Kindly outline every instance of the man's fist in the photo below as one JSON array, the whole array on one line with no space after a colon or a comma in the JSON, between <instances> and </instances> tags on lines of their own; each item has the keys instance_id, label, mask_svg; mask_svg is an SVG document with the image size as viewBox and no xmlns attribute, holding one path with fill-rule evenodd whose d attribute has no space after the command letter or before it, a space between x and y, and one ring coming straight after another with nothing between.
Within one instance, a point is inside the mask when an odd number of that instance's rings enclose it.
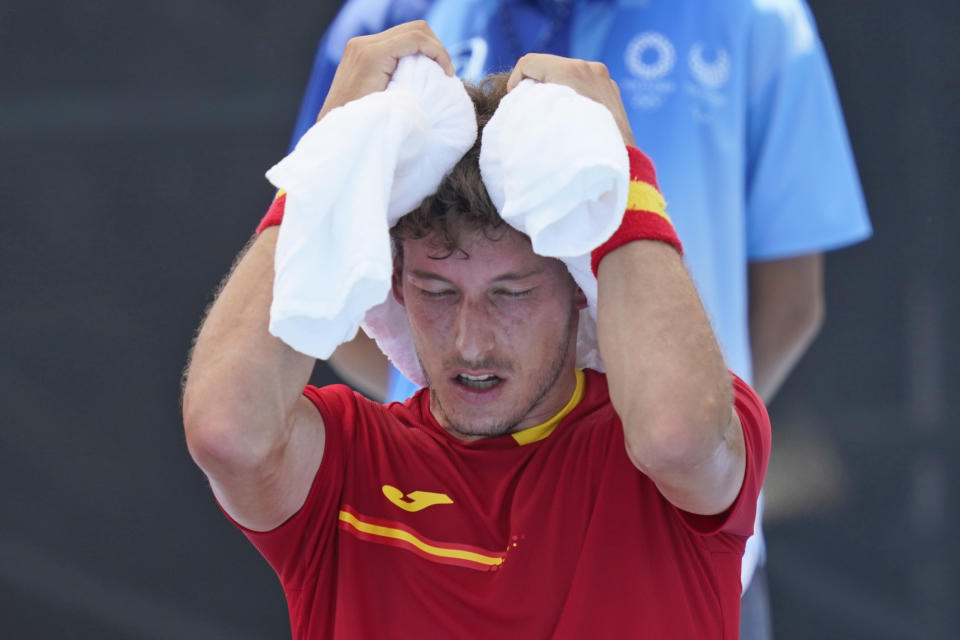
<instances>
[{"instance_id":1,"label":"man's fist","mask_svg":"<svg viewBox=\"0 0 960 640\"><path fill-rule=\"evenodd\" d=\"M569 86L578 93L607 107L612 114L626 144L634 146L634 139L621 98L618 86L610 77L606 67L603 63L572 59L551 55L550 54L526 54L519 59L508 80L507 90L512 90L523 78Z\"/></svg>"},{"instance_id":2,"label":"man's fist","mask_svg":"<svg viewBox=\"0 0 960 640\"><path fill-rule=\"evenodd\" d=\"M425 21L420 20L399 25L380 33L352 38L346 45L326 99L318 116L318 120L332 109L372 93L385 90L400 58L417 54L422 54L436 61L448 75L454 75L453 65L444 47Z\"/></svg>"}]
</instances>

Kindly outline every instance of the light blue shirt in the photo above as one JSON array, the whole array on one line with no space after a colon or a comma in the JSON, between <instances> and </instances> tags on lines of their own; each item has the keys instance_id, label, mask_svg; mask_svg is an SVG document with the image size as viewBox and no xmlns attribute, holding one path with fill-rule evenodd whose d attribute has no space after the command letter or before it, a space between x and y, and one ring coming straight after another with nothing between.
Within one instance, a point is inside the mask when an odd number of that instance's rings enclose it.
<instances>
[{"instance_id":1,"label":"light blue shirt","mask_svg":"<svg viewBox=\"0 0 960 640\"><path fill-rule=\"evenodd\" d=\"M653 159L670 214L685 248L685 257L730 369L750 382L752 375L748 333L747 268L749 261L790 257L829 250L866 239L871 229L831 74L809 8L799 0L573 0L568 19L552 17L564 4L553 0L349 0L321 42L293 141L312 124L325 96L346 41L353 36L374 33L407 20L424 17L448 49L462 77L475 81L492 72L511 68L517 50L534 50L604 62L619 86L638 146ZM388 398L405 399L418 388L393 371Z\"/></svg>"},{"instance_id":2,"label":"light blue shirt","mask_svg":"<svg viewBox=\"0 0 960 640\"><path fill-rule=\"evenodd\" d=\"M831 73L809 7L801 0L348 0L321 42L293 140L297 141L316 119L347 39L424 17L450 53L460 76L473 82L492 72L510 69L521 53L532 51L604 62L619 86L637 145L653 159L670 214L685 249L685 258L730 369L749 382L753 379L748 332L748 263L827 251L868 238L871 228ZM743 559L742 582L745 588L762 553L762 536L751 536ZM392 369L387 399L400 401L415 393L418 387Z\"/></svg>"}]
</instances>

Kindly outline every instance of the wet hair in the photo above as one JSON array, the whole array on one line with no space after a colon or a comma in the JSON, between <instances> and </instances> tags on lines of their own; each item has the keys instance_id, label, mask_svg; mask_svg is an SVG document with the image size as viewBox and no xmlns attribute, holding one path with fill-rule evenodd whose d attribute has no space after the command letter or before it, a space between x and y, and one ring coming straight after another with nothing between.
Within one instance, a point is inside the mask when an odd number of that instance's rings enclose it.
<instances>
[{"instance_id":1,"label":"wet hair","mask_svg":"<svg viewBox=\"0 0 960 640\"><path fill-rule=\"evenodd\" d=\"M397 260L403 261L403 241L430 238L437 251L431 258L444 259L457 252L467 255L460 245L462 232L483 231L490 239L498 239L498 231L505 224L491 200L483 183L479 167L480 146L483 128L495 111L506 92L509 71L487 77L477 85L464 84L476 110L478 134L475 144L442 180L436 192L425 199L421 205L398 220L390 232Z\"/></svg>"}]
</instances>

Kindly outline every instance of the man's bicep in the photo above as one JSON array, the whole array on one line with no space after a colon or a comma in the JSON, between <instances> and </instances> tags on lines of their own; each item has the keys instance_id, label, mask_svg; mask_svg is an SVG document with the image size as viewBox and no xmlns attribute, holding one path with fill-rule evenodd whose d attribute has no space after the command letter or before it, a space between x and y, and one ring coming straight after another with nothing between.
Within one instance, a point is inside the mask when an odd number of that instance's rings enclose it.
<instances>
[{"instance_id":1,"label":"man's bicep","mask_svg":"<svg viewBox=\"0 0 960 640\"><path fill-rule=\"evenodd\" d=\"M252 531L262 532L274 529L296 514L305 503L324 455L326 436L323 420L316 406L304 396L300 396L290 417L291 425L288 439L277 451L271 452L257 468L223 472L215 476L208 473L211 487L220 506L237 524Z\"/></svg>"}]
</instances>

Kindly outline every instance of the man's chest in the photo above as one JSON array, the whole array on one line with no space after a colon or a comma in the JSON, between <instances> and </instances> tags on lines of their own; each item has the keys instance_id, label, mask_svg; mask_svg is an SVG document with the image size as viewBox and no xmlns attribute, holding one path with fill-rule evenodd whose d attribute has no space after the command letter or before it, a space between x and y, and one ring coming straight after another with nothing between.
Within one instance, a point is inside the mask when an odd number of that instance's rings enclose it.
<instances>
[{"instance_id":1,"label":"man's chest","mask_svg":"<svg viewBox=\"0 0 960 640\"><path fill-rule=\"evenodd\" d=\"M633 623L638 607L676 598L692 576L676 577L679 558L699 555L652 483L628 462L619 423L576 433L554 433L549 441L508 451L458 452L416 439L357 444L344 479L335 538L337 566L329 584L336 594L339 622L365 637L403 620L403 637L421 637L442 628L452 637L476 637L481 624L484 637L547 637L561 628L579 629L599 611L617 629ZM578 630L563 637L583 637Z\"/></svg>"},{"instance_id":2,"label":"man's chest","mask_svg":"<svg viewBox=\"0 0 960 640\"><path fill-rule=\"evenodd\" d=\"M544 561L544 554L575 559L579 538L566 532L586 529L606 476L609 442L599 434L572 439L569 434L558 434L558 442L545 442L504 450L463 450L425 437L391 438L358 446L344 483L338 522L340 537L389 548L386 560L455 566L486 574Z\"/></svg>"}]
</instances>

